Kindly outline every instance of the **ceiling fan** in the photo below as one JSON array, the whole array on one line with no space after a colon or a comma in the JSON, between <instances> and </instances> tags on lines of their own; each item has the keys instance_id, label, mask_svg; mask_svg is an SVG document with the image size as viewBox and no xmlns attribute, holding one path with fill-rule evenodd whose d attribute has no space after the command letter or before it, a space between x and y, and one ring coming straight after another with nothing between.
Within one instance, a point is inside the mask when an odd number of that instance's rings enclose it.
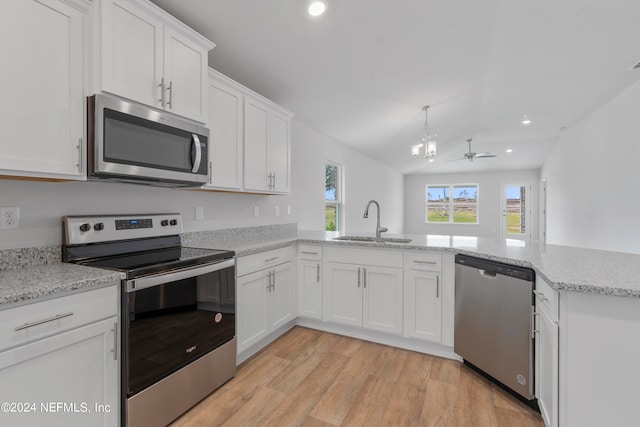
<instances>
[{"instance_id":1,"label":"ceiling fan","mask_svg":"<svg viewBox=\"0 0 640 427\"><path fill-rule=\"evenodd\" d=\"M470 138L466 140L468 143L469 151L459 158L455 158L447 161L454 161L467 159L471 162L476 158L483 158L496 157L497 155L488 152L480 153L475 153L471 151L471 144L472 138Z\"/></svg>"}]
</instances>

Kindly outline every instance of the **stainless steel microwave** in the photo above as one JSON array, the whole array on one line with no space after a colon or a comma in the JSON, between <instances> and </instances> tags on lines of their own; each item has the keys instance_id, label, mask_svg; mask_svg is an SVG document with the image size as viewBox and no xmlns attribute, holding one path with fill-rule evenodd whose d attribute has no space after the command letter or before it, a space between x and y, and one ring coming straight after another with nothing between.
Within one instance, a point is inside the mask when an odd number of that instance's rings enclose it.
<instances>
[{"instance_id":1,"label":"stainless steel microwave","mask_svg":"<svg viewBox=\"0 0 640 427\"><path fill-rule=\"evenodd\" d=\"M170 187L199 187L208 181L208 145L209 133L208 129L186 119L182 119L171 114L105 94L97 94L88 98L87 110L88 114L88 179L102 179Z\"/></svg>"}]
</instances>

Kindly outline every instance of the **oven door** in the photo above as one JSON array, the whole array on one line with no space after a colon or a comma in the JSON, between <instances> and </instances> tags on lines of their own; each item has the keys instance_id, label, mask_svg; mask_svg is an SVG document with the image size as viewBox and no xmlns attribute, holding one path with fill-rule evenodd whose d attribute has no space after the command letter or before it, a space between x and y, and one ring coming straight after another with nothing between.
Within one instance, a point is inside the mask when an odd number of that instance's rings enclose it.
<instances>
[{"instance_id":1,"label":"oven door","mask_svg":"<svg viewBox=\"0 0 640 427\"><path fill-rule=\"evenodd\" d=\"M95 178L110 179L131 182L145 181L159 185L176 187L181 186L201 186L208 181L208 129L167 113L107 95L94 95L88 100L89 123L91 127L88 133L89 151L88 162L90 175Z\"/></svg>"},{"instance_id":2,"label":"oven door","mask_svg":"<svg viewBox=\"0 0 640 427\"><path fill-rule=\"evenodd\" d=\"M127 317L123 324L123 385L126 398L136 394L232 339L235 335L235 259L212 264L124 281L123 304L123 316Z\"/></svg>"}]
</instances>

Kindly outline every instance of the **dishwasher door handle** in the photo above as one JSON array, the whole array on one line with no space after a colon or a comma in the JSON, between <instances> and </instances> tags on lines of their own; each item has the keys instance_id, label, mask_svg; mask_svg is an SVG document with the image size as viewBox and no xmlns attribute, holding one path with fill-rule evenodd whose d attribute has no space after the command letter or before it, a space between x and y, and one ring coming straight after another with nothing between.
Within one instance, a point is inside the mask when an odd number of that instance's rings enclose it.
<instances>
[{"instance_id":1,"label":"dishwasher door handle","mask_svg":"<svg viewBox=\"0 0 640 427\"><path fill-rule=\"evenodd\" d=\"M478 272L483 276L491 278L495 278L497 273L496 272L492 272L481 269L479 269Z\"/></svg>"}]
</instances>

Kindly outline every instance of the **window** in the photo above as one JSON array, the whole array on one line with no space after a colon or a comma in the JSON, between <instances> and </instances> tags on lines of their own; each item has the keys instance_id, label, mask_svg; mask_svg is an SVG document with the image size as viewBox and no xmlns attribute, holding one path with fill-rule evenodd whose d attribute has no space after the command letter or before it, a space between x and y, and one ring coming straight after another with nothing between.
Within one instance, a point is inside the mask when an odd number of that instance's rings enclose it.
<instances>
[{"instance_id":1,"label":"window","mask_svg":"<svg viewBox=\"0 0 640 427\"><path fill-rule=\"evenodd\" d=\"M426 190L426 223L459 223L478 224L478 198L479 186L476 184L457 184L455 185L427 185Z\"/></svg>"},{"instance_id":2,"label":"window","mask_svg":"<svg viewBox=\"0 0 640 427\"><path fill-rule=\"evenodd\" d=\"M329 161L327 161L325 171L326 171L325 184L325 227L326 231L341 231L342 196L342 165Z\"/></svg>"}]
</instances>

